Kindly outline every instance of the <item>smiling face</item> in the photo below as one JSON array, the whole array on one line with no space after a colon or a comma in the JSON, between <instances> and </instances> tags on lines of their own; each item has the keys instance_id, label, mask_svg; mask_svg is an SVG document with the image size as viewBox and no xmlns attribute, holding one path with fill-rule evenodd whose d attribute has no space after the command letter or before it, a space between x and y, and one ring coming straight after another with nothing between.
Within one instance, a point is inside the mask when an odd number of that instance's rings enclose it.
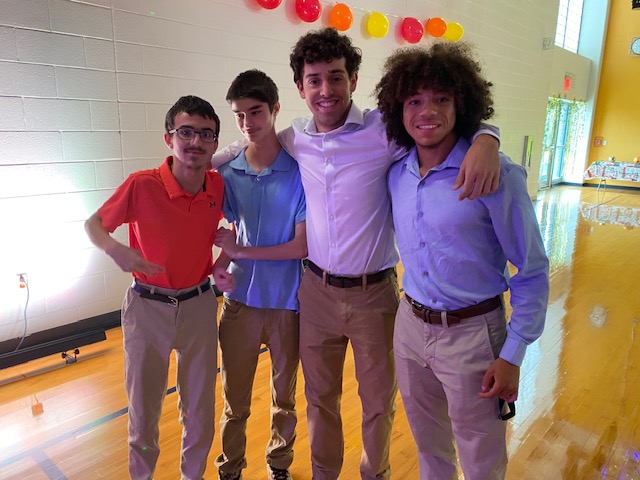
<instances>
[{"instance_id":1,"label":"smiling face","mask_svg":"<svg viewBox=\"0 0 640 480\"><path fill-rule=\"evenodd\" d=\"M451 93L438 90L420 89L417 93L406 98L403 103L403 124L407 132L414 140L418 149L425 148L453 148L459 136L454 131L456 119L455 99Z\"/></svg>"},{"instance_id":2,"label":"smiling face","mask_svg":"<svg viewBox=\"0 0 640 480\"><path fill-rule=\"evenodd\" d=\"M230 102L231 109L234 113L237 127L249 142L254 143L258 143L269 138L274 134L276 117L279 111L279 103L276 103L272 112L268 103L252 98L241 98Z\"/></svg>"},{"instance_id":3,"label":"smiling face","mask_svg":"<svg viewBox=\"0 0 640 480\"><path fill-rule=\"evenodd\" d=\"M192 140L185 140L179 137L177 132L171 134L166 132L164 136L166 145L171 149L174 160L172 167L172 172L176 178L192 177L192 176L203 172L210 167L211 156L215 153L218 145L218 141L210 142L204 142L199 134L196 134ZM213 133L217 132L217 125L215 120L202 117L199 115L190 115L183 112L176 115L173 122L174 129L178 129L187 127L198 131L205 130L209 130Z\"/></svg>"},{"instance_id":4,"label":"smiling face","mask_svg":"<svg viewBox=\"0 0 640 480\"><path fill-rule=\"evenodd\" d=\"M345 66L345 58L328 62L305 63L302 78L297 85L301 97L305 101L314 118L318 132L329 132L343 125L348 114L351 104L351 94L355 91L357 83L357 72L350 78Z\"/></svg>"}]
</instances>

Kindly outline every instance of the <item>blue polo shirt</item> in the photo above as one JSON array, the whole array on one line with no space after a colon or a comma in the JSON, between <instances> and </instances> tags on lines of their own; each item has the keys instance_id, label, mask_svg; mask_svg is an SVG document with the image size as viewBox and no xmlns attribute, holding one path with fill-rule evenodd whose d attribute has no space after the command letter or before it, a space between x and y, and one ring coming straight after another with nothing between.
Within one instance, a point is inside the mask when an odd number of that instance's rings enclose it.
<instances>
[{"instance_id":1,"label":"blue polo shirt","mask_svg":"<svg viewBox=\"0 0 640 480\"><path fill-rule=\"evenodd\" d=\"M245 150L233 160L219 168L225 184L223 211L225 218L236 226L238 243L244 246L273 246L288 242L294 238L296 224L306 220L306 203L297 162L282 148L274 163L258 175L246 161ZM302 264L300 259L286 260L261 260L239 259L232 262L230 268L235 278L235 288L233 292L224 294L229 298L253 307L298 310L297 292L302 274Z\"/></svg>"}]
</instances>

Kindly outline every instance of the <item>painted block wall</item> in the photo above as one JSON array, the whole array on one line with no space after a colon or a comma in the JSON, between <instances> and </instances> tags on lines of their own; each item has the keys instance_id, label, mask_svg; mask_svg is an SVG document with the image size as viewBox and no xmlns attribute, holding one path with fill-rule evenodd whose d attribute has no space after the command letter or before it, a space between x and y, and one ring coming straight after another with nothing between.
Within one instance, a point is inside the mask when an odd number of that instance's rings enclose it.
<instances>
[{"instance_id":1,"label":"painted block wall","mask_svg":"<svg viewBox=\"0 0 640 480\"><path fill-rule=\"evenodd\" d=\"M278 123L282 127L308 111L294 86L288 62L289 49L303 32L326 25L326 15L333 2L321 0L326 14L312 25L300 21L294 11L294 0L283 0L281 7L271 11L260 8L254 0L3 0L0 4L0 302L0 341L22 336L26 289L19 289L16 273L27 272L30 285L28 334L118 310L131 276L119 271L112 260L89 244L82 222L103 203L130 172L158 166L168 152L162 140L164 114L179 96L191 93L209 99L222 119L221 146L240 137L224 98L230 81L242 70L261 68L279 84L282 108ZM501 127L501 149L519 163L525 134L535 138L529 192L535 194L552 56L542 48L543 38L554 36L558 0L350 0L355 20L348 33L363 51L363 64L354 98L360 107L374 107L372 95L384 57L403 44L398 30L402 17L413 16L422 20L438 16L464 25L465 39L475 44L489 80L493 81L497 115L492 122ZM372 9L387 14L391 24L390 34L382 39L369 38L363 23ZM123 226L114 235L126 242L126 230Z\"/></svg>"}]
</instances>

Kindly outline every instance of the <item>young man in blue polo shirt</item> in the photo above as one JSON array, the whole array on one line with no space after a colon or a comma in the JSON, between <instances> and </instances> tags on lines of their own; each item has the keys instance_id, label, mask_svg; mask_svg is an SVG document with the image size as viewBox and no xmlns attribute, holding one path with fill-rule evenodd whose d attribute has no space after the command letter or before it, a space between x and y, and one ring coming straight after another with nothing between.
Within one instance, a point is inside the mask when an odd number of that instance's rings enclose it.
<instances>
[{"instance_id":1,"label":"young man in blue polo shirt","mask_svg":"<svg viewBox=\"0 0 640 480\"><path fill-rule=\"evenodd\" d=\"M234 292L225 295L219 330L224 409L220 422L222 452L216 459L220 480L241 479L241 470L246 467L246 425L250 410L252 388L261 346L265 344L269 349L272 364L271 375L272 404L271 409L271 438L266 449L268 479L287 480L291 478L288 469L292 462L297 418L295 408L296 381L299 359L299 326L297 292L302 274L301 259L307 256L306 231L306 203L297 163L281 146L275 133L275 122L279 109L277 86L267 75L257 70L249 70L238 75L229 88L226 98L235 114L237 126L250 144L235 159L219 168L225 182L224 216L232 225L233 230L219 229L216 241L231 262L230 271L234 274L236 285Z\"/></svg>"}]
</instances>

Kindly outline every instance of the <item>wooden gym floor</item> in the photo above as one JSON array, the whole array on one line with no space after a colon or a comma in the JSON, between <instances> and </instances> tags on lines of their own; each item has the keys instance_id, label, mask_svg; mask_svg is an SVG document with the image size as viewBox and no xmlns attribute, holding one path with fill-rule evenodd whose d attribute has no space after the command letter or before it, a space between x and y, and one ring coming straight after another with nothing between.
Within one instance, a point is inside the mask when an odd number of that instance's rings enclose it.
<instances>
[{"instance_id":1,"label":"wooden gym floor","mask_svg":"<svg viewBox=\"0 0 640 480\"><path fill-rule=\"evenodd\" d=\"M640 286L640 227L640 197L640 191L609 189L604 196L595 189L564 186L540 193L535 205L551 264L551 291L546 328L540 340L529 347L522 369L518 412L508 428L509 479L640 479ZM127 478L126 428L127 418L120 330L107 331L107 341L81 348L78 363L68 365L57 355L0 371L0 479L57 479L82 480ZM261 354L248 429L248 467L244 472L245 480L266 479L264 451L269 432L269 361L267 353ZM359 425L360 411L352 360L349 353L344 384L343 409L346 449L342 480L357 479L361 447ZM177 479L180 439L175 388L169 388L161 422L161 453L155 479ZM392 479L418 479L416 452L399 396L391 447ZM299 425L295 460L290 470L295 480L310 479L310 468L302 374L298 386ZM220 452L220 438L216 435L205 479L218 478L212 459ZM217 414L222 412L218 381ZM169 387L176 373L172 364Z\"/></svg>"}]
</instances>

